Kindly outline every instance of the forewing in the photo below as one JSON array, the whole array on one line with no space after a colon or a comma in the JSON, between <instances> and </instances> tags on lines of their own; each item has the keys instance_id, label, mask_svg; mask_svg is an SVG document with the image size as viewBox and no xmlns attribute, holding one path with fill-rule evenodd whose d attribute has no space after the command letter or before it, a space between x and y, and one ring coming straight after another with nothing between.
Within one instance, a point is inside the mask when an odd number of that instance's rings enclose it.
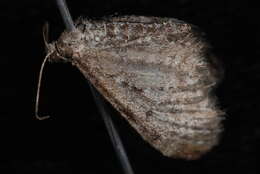
<instances>
[{"instance_id":1,"label":"forewing","mask_svg":"<svg viewBox=\"0 0 260 174\"><path fill-rule=\"evenodd\" d=\"M211 149L218 141L218 136L221 130L220 123L222 112L217 109L215 102L215 98L211 92L213 88L217 83L217 71L211 62L214 58L210 52L210 48L208 44L199 33L185 30L184 32L174 32L164 33L160 36L153 37L148 34L130 41L127 40L125 44L120 40L119 45L87 48L78 55L73 57L73 62L85 76L98 90L122 115L137 131L142 137L166 156L194 159Z\"/></svg>"}]
</instances>

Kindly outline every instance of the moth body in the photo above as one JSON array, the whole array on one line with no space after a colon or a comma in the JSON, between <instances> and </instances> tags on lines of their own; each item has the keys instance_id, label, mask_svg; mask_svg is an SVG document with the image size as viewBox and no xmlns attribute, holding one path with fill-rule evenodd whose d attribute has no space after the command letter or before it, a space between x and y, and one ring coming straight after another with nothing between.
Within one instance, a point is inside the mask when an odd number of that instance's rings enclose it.
<instances>
[{"instance_id":1,"label":"moth body","mask_svg":"<svg viewBox=\"0 0 260 174\"><path fill-rule=\"evenodd\" d=\"M196 159L211 149L218 143L221 130L222 111L218 109L213 91L219 81L220 70L212 53L203 33L199 31L197 27L175 19L137 16L125 16L104 19L96 21L80 19L76 24L77 30L72 32L64 32L59 39L50 46L52 53L51 60L69 61L79 69L82 73L97 89L122 115L148 143L167 156L177 158Z\"/></svg>"}]
</instances>

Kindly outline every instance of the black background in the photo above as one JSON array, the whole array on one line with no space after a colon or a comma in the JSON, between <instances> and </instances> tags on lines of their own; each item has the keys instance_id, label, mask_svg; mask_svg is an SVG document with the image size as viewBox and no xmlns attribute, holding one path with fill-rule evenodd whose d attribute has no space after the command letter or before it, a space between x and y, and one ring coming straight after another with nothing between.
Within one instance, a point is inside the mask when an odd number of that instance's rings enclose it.
<instances>
[{"instance_id":1,"label":"black background","mask_svg":"<svg viewBox=\"0 0 260 174\"><path fill-rule=\"evenodd\" d=\"M74 173L123 173L117 159L102 120L95 105L85 79L75 68L68 64L47 64L44 74L40 102L40 114L51 114L51 119L43 121L34 120L34 106L39 69L45 55L42 34L42 27L47 20L50 24L50 34L54 41L65 28L54 2L50 0L41 1L37 0L14 1L0 0L1 23L0 82L0 158L0 173ZM223 63L225 71L225 77L217 90L221 108L227 112L226 119L224 123L225 131L219 145L199 160L193 161L166 158L141 139L137 133L111 108L111 113L118 128L133 167L136 173L164 174L209 173L244 173L249 174L256 173L257 164L256 153L260 135L259 98L260 63L259 52L256 48L259 43L259 37L256 33L259 22L257 14L258 8L252 5L246 0L216 0L212 1L172 0L161 1L157 0L97 0L93 1L81 0L73 1L66 1L75 20L78 16L97 17L118 14L130 14L169 17L177 18L199 26L207 35L214 48L215 53ZM26 159L31 157L38 159L57 159L55 160L5 160L9 159ZM58 159L71 159L69 160L56 160Z\"/></svg>"}]
</instances>

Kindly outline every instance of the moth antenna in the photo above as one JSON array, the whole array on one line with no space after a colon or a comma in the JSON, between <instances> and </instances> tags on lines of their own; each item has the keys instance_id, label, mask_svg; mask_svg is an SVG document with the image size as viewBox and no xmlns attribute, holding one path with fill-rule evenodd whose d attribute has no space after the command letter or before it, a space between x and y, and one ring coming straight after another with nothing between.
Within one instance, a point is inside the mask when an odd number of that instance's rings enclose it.
<instances>
[{"instance_id":1,"label":"moth antenna","mask_svg":"<svg viewBox=\"0 0 260 174\"><path fill-rule=\"evenodd\" d=\"M44 120L49 118L51 116L40 116L38 115L39 105L39 97L41 84L42 78L43 69L44 69L46 62L51 54L53 53L51 52L49 52L45 57L41 66L38 80L37 91L36 97L35 110L35 117L39 120Z\"/></svg>"},{"instance_id":2,"label":"moth antenna","mask_svg":"<svg viewBox=\"0 0 260 174\"><path fill-rule=\"evenodd\" d=\"M46 51L50 50L48 49L49 47L49 24L50 23L46 22L43 27L43 38L45 46Z\"/></svg>"}]
</instances>

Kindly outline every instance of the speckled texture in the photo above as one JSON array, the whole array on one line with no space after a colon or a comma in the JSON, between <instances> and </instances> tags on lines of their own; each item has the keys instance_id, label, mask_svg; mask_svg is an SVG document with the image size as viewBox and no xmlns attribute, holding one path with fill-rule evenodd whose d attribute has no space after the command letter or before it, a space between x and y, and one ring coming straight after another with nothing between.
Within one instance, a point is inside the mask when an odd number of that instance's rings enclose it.
<instances>
[{"instance_id":1,"label":"speckled texture","mask_svg":"<svg viewBox=\"0 0 260 174\"><path fill-rule=\"evenodd\" d=\"M69 61L79 69L84 75L98 90L122 115L137 131L147 142L167 156L177 158L196 159L209 150L218 143L221 130L221 123L223 112L218 109L216 105L216 97L212 94L212 90L216 85L221 75L221 70L216 62L215 56L211 54L209 45L206 41L202 32L199 31L197 27L175 19L150 17L125 16L121 17L108 18L96 21L79 19L77 23L77 31L70 33L64 32L61 36L58 41L53 43L49 47L52 52L51 60L63 60Z\"/></svg>"}]
</instances>

